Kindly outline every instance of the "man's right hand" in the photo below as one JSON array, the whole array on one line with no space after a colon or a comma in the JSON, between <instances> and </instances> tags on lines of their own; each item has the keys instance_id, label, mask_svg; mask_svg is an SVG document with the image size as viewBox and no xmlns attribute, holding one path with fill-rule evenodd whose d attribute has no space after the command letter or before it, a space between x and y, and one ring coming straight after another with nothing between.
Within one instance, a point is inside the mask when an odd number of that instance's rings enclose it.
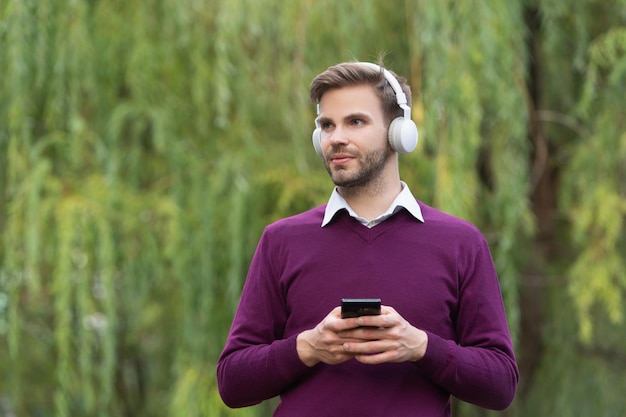
<instances>
[{"instance_id":1,"label":"man's right hand","mask_svg":"<svg viewBox=\"0 0 626 417\"><path fill-rule=\"evenodd\" d=\"M311 367L320 362L333 365L341 363L353 358L355 355L345 351L344 347L344 343L349 342L358 342L359 340L343 338L338 335L339 332L352 329L359 327L356 318L346 319L341 319L341 307L335 307L315 328L304 331L297 336L297 352L300 359L305 365Z\"/></svg>"}]
</instances>

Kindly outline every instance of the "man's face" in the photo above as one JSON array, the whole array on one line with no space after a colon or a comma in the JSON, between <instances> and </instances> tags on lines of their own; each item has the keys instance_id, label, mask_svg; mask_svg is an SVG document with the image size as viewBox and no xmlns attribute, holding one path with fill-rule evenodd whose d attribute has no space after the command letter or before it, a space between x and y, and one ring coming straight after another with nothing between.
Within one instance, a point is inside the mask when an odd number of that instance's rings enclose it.
<instances>
[{"instance_id":1,"label":"man's face","mask_svg":"<svg viewBox=\"0 0 626 417\"><path fill-rule=\"evenodd\" d=\"M324 161L326 168L335 184L341 187L355 187L369 184L381 174L392 152L387 140L387 128L379 99L372 87L367 85L361 85L329 90L322 97L320 101L320 114L318 121L322 130L321 143L324 154Z\"/></svg>"}]
</instances>

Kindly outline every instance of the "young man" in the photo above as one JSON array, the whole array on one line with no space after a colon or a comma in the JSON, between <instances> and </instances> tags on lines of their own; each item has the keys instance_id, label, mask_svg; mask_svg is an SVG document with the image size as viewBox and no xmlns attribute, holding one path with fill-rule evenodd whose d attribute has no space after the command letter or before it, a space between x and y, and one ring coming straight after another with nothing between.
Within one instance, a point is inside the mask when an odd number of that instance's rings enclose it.
<instances>
[{"instance_id":1,"label":"young man","mask_svg":"<svg viewBox=\"0 0 626 417\"><path fill-rule=\"evenodd\" d=\"M495 268L484 236L472 225L418 202L399 176L398 153L414 149L418 134L410 119L410 90L404 79L375 65L364 63L342 63L328 69L313 80L310 97L319 104L313 142L336 186L327 204L267 226L257 247L224 351L218 360L217 375L221 397L229 407L245 407L279 395L281 399L274 415L291 417L322 416L420 417L450 416L450 395L485 408L504 409L511 403L517 387L518 373ZM339 306L342 298L373 298L382 298L381 315L342 319Z\"/></svg>"}]
</instances>

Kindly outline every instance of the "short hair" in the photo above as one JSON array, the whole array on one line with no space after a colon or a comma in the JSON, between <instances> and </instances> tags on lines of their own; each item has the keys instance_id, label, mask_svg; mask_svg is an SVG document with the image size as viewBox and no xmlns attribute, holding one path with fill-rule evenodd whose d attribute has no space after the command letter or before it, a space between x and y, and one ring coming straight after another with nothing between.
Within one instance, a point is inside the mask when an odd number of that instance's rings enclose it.
<instances>
[{"instance_id":1,"label":"short hair","mask_svg":"<svg viewBox=\"0 0 626 417\"><path fill-rule=\"evenodd\" d=\"M404 116L403 110L399 107L394 90L386 79L382 70L384 67L380 64L381 70L378 71L368 66L355 62L345 62L330 67L326 70L315 77L311 83L310 92L310 98L315 103L319 103L322 97L327 91L350 86L369 85L373 87L380 100L384 117L387 123L391 123L395 118ZM411 91L406 79L387 69L397 80L406 96L409 107L411 103Z\"/></svg>"}]
</instances>

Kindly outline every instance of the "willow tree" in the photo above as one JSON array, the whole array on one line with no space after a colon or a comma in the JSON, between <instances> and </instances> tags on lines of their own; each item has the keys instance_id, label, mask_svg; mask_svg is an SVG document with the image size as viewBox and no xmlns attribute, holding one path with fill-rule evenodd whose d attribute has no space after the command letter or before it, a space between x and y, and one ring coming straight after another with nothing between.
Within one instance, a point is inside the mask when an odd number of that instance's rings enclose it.
<instances>
[{"instance_id":1,"label":"willow tree","mask_svg":"<svg viewBox=\"0 0 626 417\"><path fill-rule=\"evenodd\" d=\"M309 142L315 109L307 99L309 80L328 66L343 60L374 60L384 51L387 65L408 77L414 90L413 115L421 131L417 153L401 157L402 176L421 200L475 222L490 239L524 376L518 400L507 413L515 416L578 415L581 410L608 406L607 416L623 416L624 325L623 320L626 196L626 129L624 125L626 49L624 1L612 0L489 2L400 1L158 0L67 1L5 0L0 1L0 409L20 415L69 416L214 416L270 414L271 404L245 410L227 410L220 401L215 384L215 361L224 341L255 243L265 223L325 202L331 185ZM481 410L459 405L457 416L485 415Z\"/></svg>"},{"instance_id":2,"label":"willow tree","mask_svg":"<svg viewBox=\"0 0 626 417\"><path fill-rule=\"evenodd\" d=\"M567 7L556 1L532 2L527 14L530 38L532 117L529 131L535 148L532 198L540 227L535 237L534 261L525 291L528 298L544 305L538 314L529 317L525 327L535 333L542 332L544 337L526 353L537 364L535 372L526 376L533 381L526 384L528 395L526 409L529 415L591 415L622 416L626 409L620 394L626 387L622 375L626 363L624 309L626 253L626 230L623 223L626 213L626 127L624 98L626 53L626 2L577 1ZM530 321L545 323L540 328ZM584 391L586 400L577 400ZM545 396L556 399L550 403Z\"/></svg>"}]
</instances>

